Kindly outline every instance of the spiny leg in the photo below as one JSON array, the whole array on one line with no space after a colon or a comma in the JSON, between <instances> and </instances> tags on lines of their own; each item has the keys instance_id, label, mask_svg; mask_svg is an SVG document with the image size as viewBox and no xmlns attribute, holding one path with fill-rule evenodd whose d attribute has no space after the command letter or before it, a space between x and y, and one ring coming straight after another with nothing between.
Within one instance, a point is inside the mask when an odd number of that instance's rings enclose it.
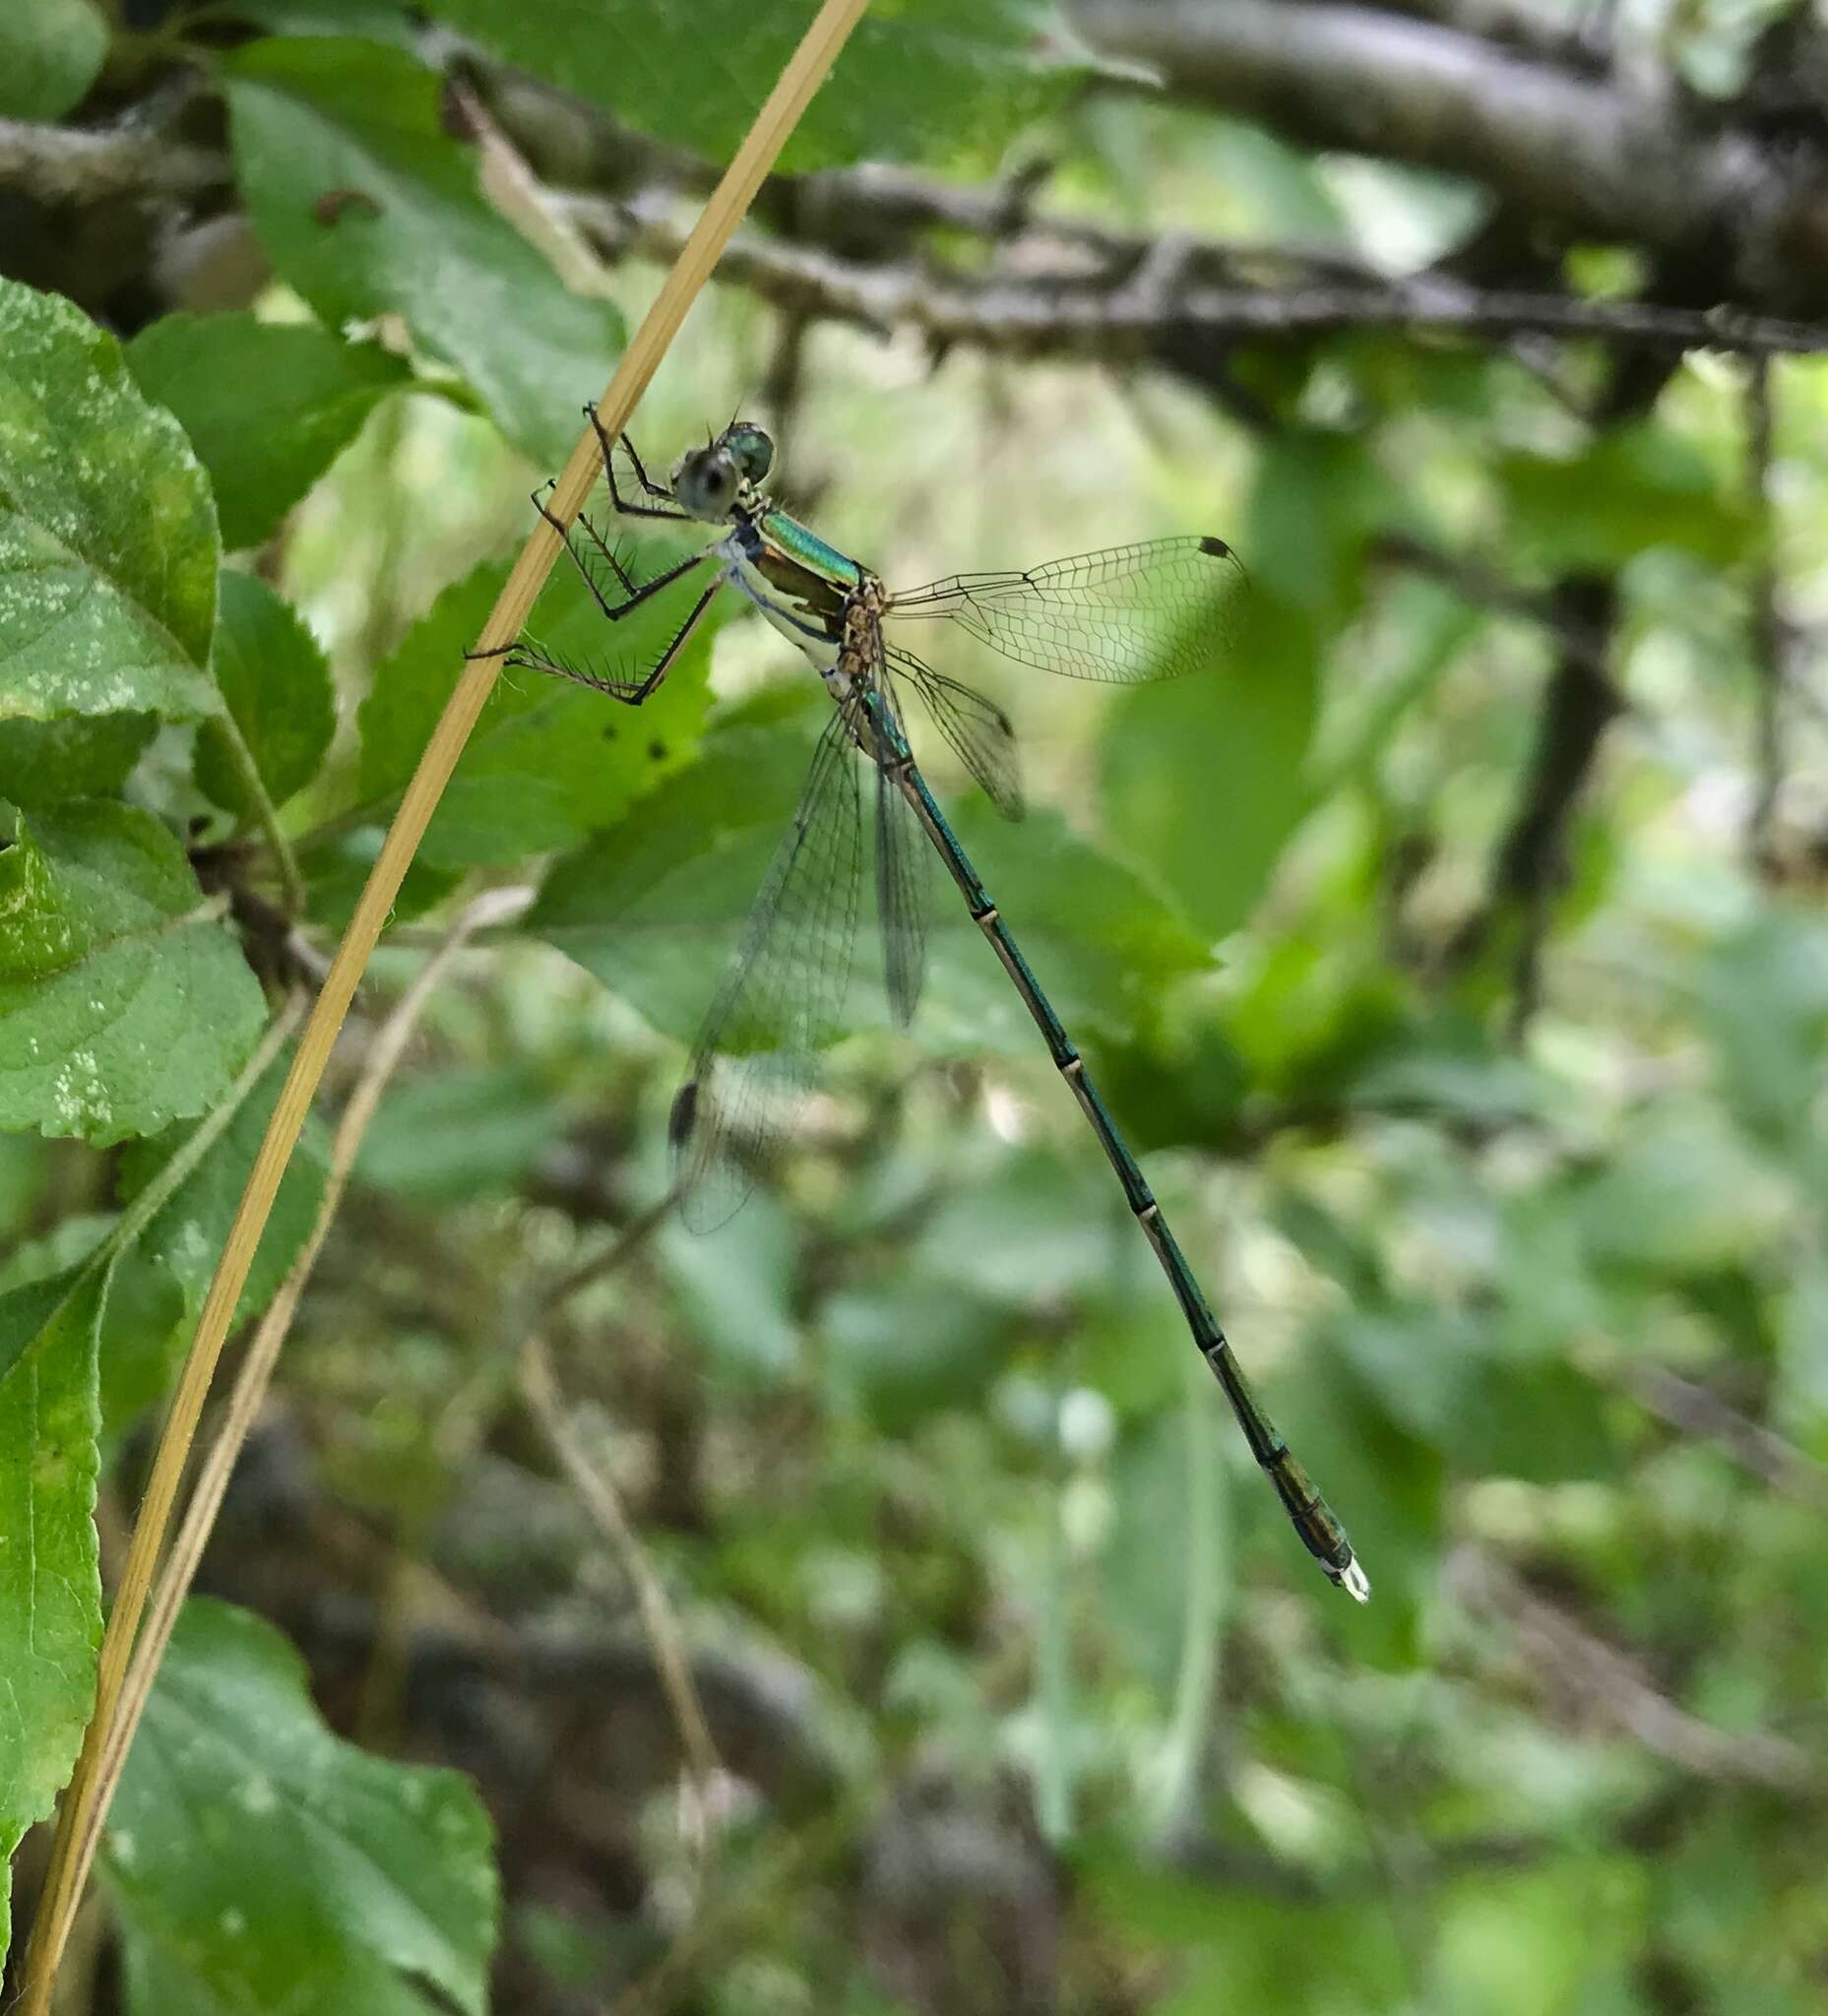
<instances>
[{"instance_id":1,"label":"spiny leg","mask_svg":"<svg viewBox=\"0 0 1828 2016\"><path fill-rule=\"evenodd\" d=\"M593 402L583 409L597 438L612 507L618 515L690 523L690 515L678 507L669 491L651 479L627 433L620 437L644 493L667 508L655 504L637 504L622 496L617 483L613 463L613 443L601 425L596 406Z\"/></svg>"},{"instance_id":2,"label":"spiny leg","mask_svg":"<svg viewBox=\"0 0 1828 2016\"><path fill-rule=\"evenodd\" d=\"M581 514L579 521L613 572L625 596L621 601L612 603L575 544L572 534L546 506L542 496L551 486L550 481L531 495L535 508L550 527L562 536L566 550L605 619L615 622L710 558L709 551L693 554L643 585L636 585L617 555L601 537L593 524Z\"/></svg>"},{"instance_id":3,"label":"spiny leg","mask_svg":"<svg viewBox=\"0 0 1828 2016\"><path fill-rule=\"evenodd\" d=\"M619 679L571 662L531 644L518 644L511 648L508 664L537 670L601 692L625 705L640 706L662 681L723 584L721 576L707 587L668 645L647 674L639 679Z\"/></svg>"}]
</instances>

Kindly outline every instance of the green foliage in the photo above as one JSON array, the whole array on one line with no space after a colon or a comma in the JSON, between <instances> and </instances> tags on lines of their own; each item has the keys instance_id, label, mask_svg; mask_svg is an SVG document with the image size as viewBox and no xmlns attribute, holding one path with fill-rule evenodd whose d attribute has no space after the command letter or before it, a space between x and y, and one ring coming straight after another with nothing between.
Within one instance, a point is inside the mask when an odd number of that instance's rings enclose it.
<instances>
[{"instance_id":1,"label":"green foliage","mask_svg":"<svg viewBox=\"0 0 1828 2016\"><path fill-rule=\"evenodd\" d=\"M39 806L53 807L70 798L112 795L119 790L158 729L158 719L151 714L120 713L95 716L73 715L52 721L18 719L0 721L0 796L27 810Z\"/></svg>"},{"instance_id":2,"label":"green foliage","mask_svg":"<svg viewBox=\"0 0 1828 2016\"><path fill-rule=\"evenodd\" d=\"M140 1235L139 1256L169 1271L192 1317L201 1305L290 1059L282 1054L236 1107L225 1129L160 1205ZM268 1303L315 1223L324 1183L324 1145L320 1130L309 1123L283 1179L238 1305L237 1320L248 1320ZM171 1169L193 1130L175 1128L132 1143L120 1156L119 1202L130 1206Z\"/></svg>"},{"instance_id":3,"label":"green foliage","mask_svg":"<svg viewBox=\"0 0 1828 2016\"><path fill-rule=\"evenodd\" d=\"M407 2016L448 2006L478 2016L485 2006L485 1969L495 1935L496 1892L489 1822L472 1788L455 1773L387 1763L335 1738L311 1705L304 1667L273 1628L246 1611L195 1599L179 1621L111 1810L102 1862L125 1928L128 2004L137 2016L292 2009L308 2016L358 2009Z\"/></svg>"},{"instance_id":4,"label":"green foliage","mask_svg":"<svg viewBox=\"0 0 1828 2016\"><path fill-rule=\"evenodd\" d=\"M66 716L144 712L178 721L209 713L215 704L205 673L215 616L217 535L208 482L175 420L144 401L127 371L119 345L68 303L0 279L0 425L8 450L0 475L0 716L47 721ZM70 441L83 441L84 454L71 456Z\"/></svg>"},{"instance_id":5,"label":"green foliage","mask_svg":"<svg viewBox=\"0 0 1828 2016\"><path fill-rule=\"evenodd\" d=\"M92 0L25 0L0 20L0 116L35 120L54 120L81 102L100 68L108 45L108 27Z\"/></svg>"},{"instance_id":6,"label":"green foliage","mask_svg":"<svg viewBox=\"0 0 1828 2016\"><path fill-rule=\"evenodd\" d=\"M279 806L313 780L329 748L335 727L335 705L329 669L314 639L292 607L253 576L225 570L221 581L221 606L211 669L221 692L226 720L205 722L198 737L194 774L201 791L247 823L257 820L261 812L244 765L251 761L267 803Z\"/></svg>"},{"instance_id":7,"label":"green foliage","mask_svg":"<svg viewBox=\"0 0 1828 2016\"><path fill-rule=\"evenodd\" d=\"M451 1204L513 1186L527 1175L540 1150L559 1134L565 1110L531 1068L518 1066L445 1072L405 1084L390 1096L363 1142L358 1169L363 1181L428 1204Z\"/></svg>"},{"instance_id":8,"label":"green foliage","mask_svg":"<svg viewBox=\"0 0 1828 2016\"><path fill-rule=\"evenodd\" d=\"M1508 502L1511 527L1521 552L1543 569L1617 566L1649 547L1670 545L1721 565L1743 554L1750 530L1747 515L1736 494L1724 488L1703 455L1667 429L1647 424L1604 434L1573 457L1516 453L1502 460L1497 469Z\"/></svg>"},{"instance_id":9,"label":"green foliage","mask_svg":"<svg viewBox=\"0 0 1828 2016\"><path fill-rule=\"evenodd\" d=\"M705 677L714 623L708 625L639 714L618 709L600 693L535 671L505 670L439 805L418 857L434 867L461 868L576 845L586 835L620 821L637 798L689 761L707 704ZM506 571L489 565L450 588L378 669L360 714L362 794L369 803L385 803L405 784L449 693L452 666L479 632ZM640 664L663 648L679 618L676 608L639 613L615 632L612 659L600 643L601 620L577 582L560 580L542 599L536 620L542 645L586 662Z\"/></svg>"},{"instance_id":10,"label":"green foliage","mask_svg":"<svg viewBox=\"0 0 1828 2016\"><path fill-rule=\"evenodd\" d=\"M992 690L1015 720L1032 811L997 817L916 713L920 760L1025 954L1088 1062L1275 1421L1350 1526L1375 1589L1367 1609L1329 1600L1235 1433L1150 1249L992 950L933 867L928 987L906 1032L886 1015L865 855L851 1005L776 1179L709 1239L650 1215L667 1181L667 1111L768 864L788 832L828 702L806 665L735 594L638 711L575 684L506 667L412 867L326 1078L325 1106L346 1100L376 1030L461 910L491 883L533 886L532 908L443 964L367 1138L210 1555L219 1586L284 1618L301 1658L247 1612L189 1609L134 1755L105 1851L104 1978L133 2012L480 2011L498 1883L482 1802L502 1817L500 2006L1162 2015L1255 2009L1801 2013L1819 1977L1825 1841L1810 1749L1828 1679L1828 938L1810 779L1808 586L1821 569L1823 380L1802 361L1771 369L1777 430L1769 515L1745 502L1745 410L1735 366L1674 367L1654 406L1622 425L1601 345L1509 348L1392 329L1236 342L1143 366L803 330L732 261L649 391L638 435L655 468L733 408L778 428L778 488L828 536L897 581L1213 528L1237 540L1255 590L1237 649L1208 672L1129 693L1052 679L964 650L938 626L918 641L938 668ZM120 34L73 0L0 10L0 112L129 120L174 68L194 92L174 134L231 150L228 186L159 198L158 286L220 299L219 216L250 219L273 282L226 312L170 313L123 351L65 300L0 278L0 1843L11 1849L66 1781L88 1709L100 1626L95 1506L131 1507L146 1436L208 1287L286 1067L250 1065L273 1000L322 968L504 577L529 488L568 452L654 277L612 262L574 288L552 269L561 195L509 185L500 154L445 114L443 60L520 136L549 107L558 160L612 202L646 144L590 122L592 106L713 164L728 150L811 7L242 0ZM1068 105L1033 8L879 0L796 141L790 167L897 158L1010 198L996 233L874 224L854 242L829 189L788 177L753 227L822 268L849 260L928 263L961 285L1082 259L1098 286L1102 234L1180 233L1391 268L1435 256L1484 201L1164 99L1103 89ZM728 1778L681 1801L679 1743L618 1562L575 1499L517 1393L517 1350L545 1342L585 1452L621 1498L682 1631ZM1540 905L1502 898L1553 740L1546 699L1571 644L1625 702L1541 856ZM676 634L697 576L608 626L562 564L529 630L546 651L623 676ZM1747 846L1757 629L1746 621L1774 568L1793 771ZM282 1187L235 1316L269 1307L323 1194L315 1124ZM50 267L129 325L156 296L114 284L140 200ZM648 580L708 536L652 530L617 549ZM1561 277L1629 291L1631 252L1581 250ZM531 75L476 78L447 30ZM478 1777L476 1793L342 1734ZM1609 638L1560 624L1615 600Z\"/></svg>"},{"instance_id":11,"label":"green foliage","mask_svg":"<svg viewBox=\"0 0 1828 2016\"><path fill-rule=\"evenodd\" d=\"M0 1853L9 1860L27 1827L46 1814L74 1763L93 1701L94 1663L100 1636L100 1591L94 1521L97 1429L96 1340L107 1291L106 1271L90 1267L0 1293L0 1513L8 1543L0 1550L0 1676L9 1708L0 1722ZM0 1892L0 1943L7 1929L4 1892Z\"/></svg>"},{"instance_id":12,"label":"green foliage","mask_svg":"<svg viewBox=\"0 0 1828 2016\"><path fill-rule=\"evenodd\" d=\"M759 726L739 717L711 735L698 762L653 794L634 818L552 865L530 922L534 929L635 1003L654 1025L687 1040L694 1034L791 813L811 744L781 725ZM1181 920L1108 855L1075 838L1053 813L1036 812L1018 826L997 820L980 801L966 798L955 807L954 827L1012 917L1027 955L1047 972L1049 995L1064 1014L1122 1022L1139 992L1199 971L1205 963L1197 941ZM1033 1029L994 967L986 967L977 933L957 906L937 899L929 935L932 1025L939 1040L1030 1049ZM850 1026L881 1025L886 1017L874 955L867 947L858 956Z\"/></svg>"},{"instance_id":13,"label":"green foliage","mask_svg":"<svg viewBox=\"0 0 1828 2016\"><path fill-rule=\"evenodd\" d=\"M132 806L81 799L21 824L15 846L0 854L0 909L11 926L0 950L0 1125L111 1143L197 1113L221 1095L258 1037L264 1011L260 991L232 936L210 910L176 841L157 818Z\"/></svg>"},{"instance_id":14,"label":"green foliage","mask_svg":"<svg viewBox=\"0 0 1828 2016\"><path fill-rule=\"evenodd\" d=\"M236 549L264 541L356 434L379 401L410 381L410 364L375 343L350 343L319 325L266 323L245 310L212 315L171 314L149 325L125 347L128 366L145 397L176 414L211 479L225 548Z\"/></svg>"},{"instance_id":15,"label":"green foliage","mask_svg":"<svg viewBox=\"0 0 1828 2016\"><path fill-rule=\"evenodd\" d=\"M1104 807L1114 831L1138 857L1156 864L1170 892L1205 934L1215 941L1247 920L1292 831L1314 800L1309 749L1318 708L1322 638L1301 615L1260 598L1233 659L1207 679L1189 679L1124 696L1103 741L1102 782Z\"/></svg>"},{"instance_id":16,"label":"green foliage","mask_svg":"<svg viewBox=\"0 0 1828 2016\"><path fill-rule=\"evenodd\" d=\"M601 390L623 337L614 309L572 293L536 250L483 200L473 158L441 126L437 78L403 53L352 36L257 40L233 58L225 76L238 165L254 225L276 269L331 328L388 313L401 316L425 353L463 373L510 439L544 466L558 467L577 435L579 405Z\"/></svg>"},{"instance_id":17,"label":"green foliage","mask_svg":"<svg viewBox=\"0 0 1828 2016\"><path fill-rule=\"evenodd\" d=\"M811 10L749 5L746 0L701 0L688 12L643 0L557 0L534 10L507 0L438 0L434 11L496 52L648 132L721 159L735 151L771 80L780 74L811 19ZM836 68L788 144L782 166L794 172L869 157L909 158L966 152L992 165L1010 137L1071 86L1068 70L1043 71L1033 54L1038 13L1031 0L903 0L864 15Z\"/></svg>"}]
</instances>

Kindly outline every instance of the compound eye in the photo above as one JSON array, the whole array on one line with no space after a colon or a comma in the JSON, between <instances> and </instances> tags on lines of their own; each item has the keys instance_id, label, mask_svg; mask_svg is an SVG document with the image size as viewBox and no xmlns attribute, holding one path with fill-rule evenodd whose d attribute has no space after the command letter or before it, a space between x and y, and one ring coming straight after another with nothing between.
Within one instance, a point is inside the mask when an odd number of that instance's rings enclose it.
<instances>
[{"instance_id":1,"label":"compound eye","mask_svg":"<svg viewBox=\"0 0 1828 2016\"><path fill-rule=\"evenodd\" d=\"M725 445L747 481L759 485L766 477L772 466L774 451L773 439L761 428L751 423L736 422L725 432Z\"/></svg>"}]
</instances>

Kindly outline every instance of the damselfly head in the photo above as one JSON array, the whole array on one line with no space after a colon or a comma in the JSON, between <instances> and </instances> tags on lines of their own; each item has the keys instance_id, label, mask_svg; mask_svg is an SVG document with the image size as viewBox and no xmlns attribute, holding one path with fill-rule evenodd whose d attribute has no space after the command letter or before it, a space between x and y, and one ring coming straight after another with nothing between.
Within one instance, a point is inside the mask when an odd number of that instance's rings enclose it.
<instances>
[{"instance_id":1,"label":"damselfly head","mask_svg":"<svg viewBox=\"0 0 1828 2016\"><path fill-rule=\"evenodd\" d=\"M722 521L766 476L773 460L773 442L764 430L748 422L736 421L704 447L687 451L674 466L670 482L675 499L691 516L710 521Z\"/></svg>"}]
</instances>

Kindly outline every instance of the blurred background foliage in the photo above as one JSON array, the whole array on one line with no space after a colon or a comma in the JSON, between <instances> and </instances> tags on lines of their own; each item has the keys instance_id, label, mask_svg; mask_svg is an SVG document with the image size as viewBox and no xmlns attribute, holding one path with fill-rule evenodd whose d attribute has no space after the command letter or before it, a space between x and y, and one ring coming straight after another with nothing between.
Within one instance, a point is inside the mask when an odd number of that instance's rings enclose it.
<instances>
[{"instance_id":1,"label":"blurred background foliage","mask_svg":"<svg viewBox=\"0 0 1828 2016\"><path fill-rule=\"evenodd\" d=\"M1768 0L1387 0L878 2L642 406L635 434L656 466L738 410L778 433L780 496L895 584L1193 529L1232 542L1256 591L1244 647L1205 677L1119 695L955 657L1016 719L1032 812L998 823L940 745L920 750L1037 970L1086 1049L1266 1401L1353 1532L1375 1591L1355 1611L1299 1557L1029 1023L964 914L942 916L919 1021L892 1032L869 962L784 1183L709 1239L661 1221L667 1102L821 724L822 696L778 638L730 607L641 713L510 673L436 817L331 1074L346 1095L389 1007L479 890L526 893L452 965L379 1111L211 1550L195 1604L124 1789L71 2009L481 2007L536 2012L1444 2012L1460 2016L1801 2016L1828 1996L1823 1695L1828 1683L1828 1164L1822 1149L1828 808L1816 629L1828 612L1828 260L1797 222L1828 191L1828 44L1809 9ZM148 409L175 413L201 472L189 503L119 473L120 537L173 567L221 563L213 649L168 618L138 686L0 677L0 796L18 815L12 860L137 890L166 923L211 895L235 975L189 974L195 1083L116 1085L117 1106L25 1086L0 1138L0 1337L98 1352L103 1571L278 1079L260 1078L159 1216L105 1244L254 1051L259 1006L320 972L469 640L672 246L801 27L802 6L647 0L228 0L203 8L27 0L0 28L0 272L84 313L145 469L192 467ZM536 1332L549 1347L566 1432L624 1503L687 1647L719 1774L691 1771L630 1585L524 1403L516 1362ZM326 1143L308 1134L245 1302L264 1305L316 1210ZM248 1814L313 1818L323 1786L370 1876L305 1848L242 1857ZM494 1824L502 1916L490 1962L483 1823L443 1777L371 1778L384 1754L468 1771ZM590 651L593 614L556 576L534 631ZM108 1250L107 1302L43 1300ZM51 432L103 423L53 372ZM406 1940L382 1887L424 1906Z\"/></svg>"}]
</instances>

